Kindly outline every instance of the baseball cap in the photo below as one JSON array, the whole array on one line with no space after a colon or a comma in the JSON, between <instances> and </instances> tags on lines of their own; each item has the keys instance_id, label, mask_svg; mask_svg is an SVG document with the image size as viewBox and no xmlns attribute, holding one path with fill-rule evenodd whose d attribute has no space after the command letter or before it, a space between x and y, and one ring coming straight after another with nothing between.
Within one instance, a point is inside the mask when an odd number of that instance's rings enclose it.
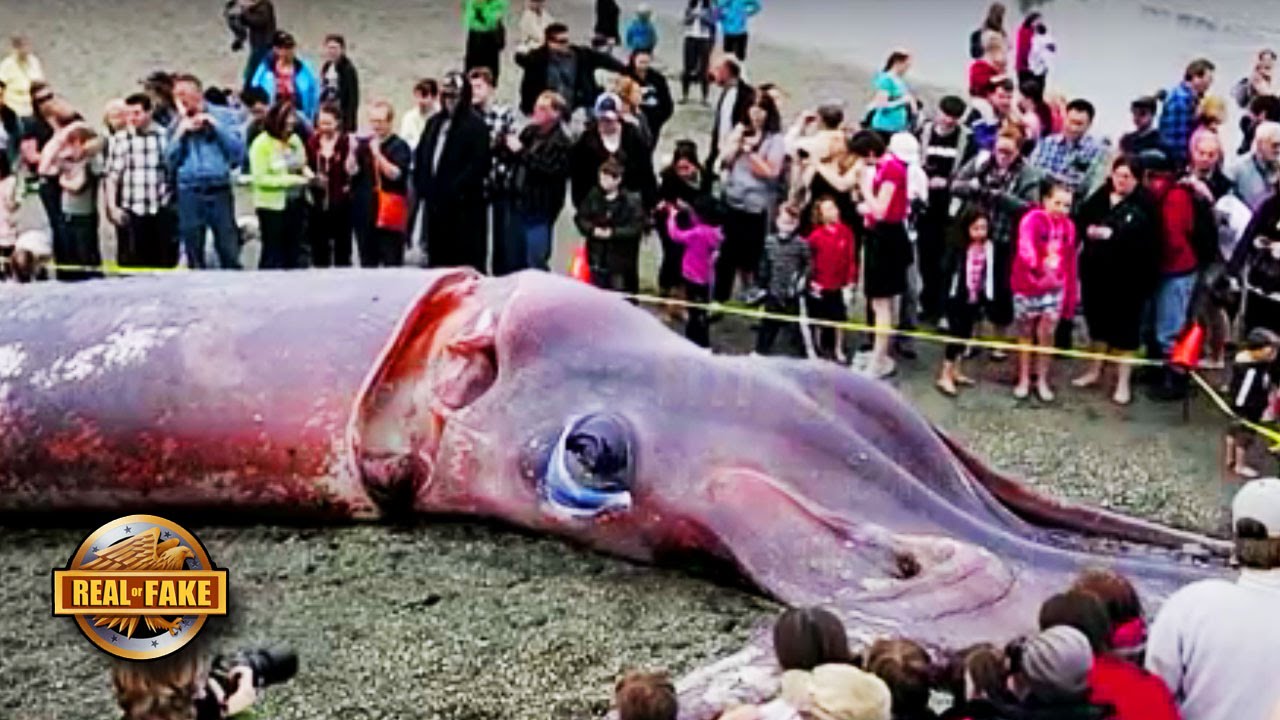
<instances>
[{"instance_id":1,"label":"baseball cap","mask_svg":"<svg viewBox=\"0 0 1280 720\"><path fill-rule=\"evenodd\" d=\"M297 44L296 40L292 34L283 30L279 30L272 36L272 47L279 48L295 48Z\"/></svg>"},{"instance_id":2,"label":"baseball cap","mask_svg":"<svg viewBox=\"0 0 1280 720\"><path fill-rule=\"evenodd\" d=\"M1237 526L1243 520L1254 520L1265 527L1268 539L1280 539L1280 478L1265 478L1251 481L1243 486L1234 499L1232 505L1233 526Z\"/></svg>"},{"instance_id":3,"label":"baseball cap","mask_svg":"<svg viewBox=\"0 0 1280 720\"><path fill-rule=\"evenodd\" d=\"M611 115L614 120L619 119L622 105L621 100L615 93L603 93L597 100L594 107L594 114L596 118L600 118Z\"/></svg>"},{"instance_id":4,"label":"baseball cap","mask_svg":"<svg viewBox=\"0 0 1280 720\"><path fill-rule=\"evenodd\" d=\"M1093 664L1093 650L1087 637L1077 628L1065 626L1054 626L1029 639L1023 647L1022 670L1036 696L1044 700L1069 699L1085 693L1089 688L1087 678Z\"/></svg>"}]
</instances>

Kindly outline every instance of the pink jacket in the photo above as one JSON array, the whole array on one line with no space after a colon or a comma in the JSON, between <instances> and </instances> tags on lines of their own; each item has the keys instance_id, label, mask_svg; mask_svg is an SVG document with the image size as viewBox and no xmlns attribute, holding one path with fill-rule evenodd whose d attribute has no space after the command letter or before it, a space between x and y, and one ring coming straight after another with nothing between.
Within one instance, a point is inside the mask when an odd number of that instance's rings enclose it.
<instances>
[{"instance_id":1,"label":"pink jacket","mask_svg":"<svg viewBox=\"0 0 1280 720\"><path fill-rule=\"evenodd\" d=\"M1026 213L1019 226L1016 253L1012 263L1011 288L1014 295L1030 297L1061 291L1063 295L1061 317L1073 317L1078 300L1077 265L1077 252L1075 227L1069 216L1055 217L1039 208Z\"/></svg>"},{"instance_id":2,"label":"pink jacket","mask_svg":"<svg viewBox=\"0 0 1280 720\"><path fill-rule=\"evenodd\" d=\"M705 224L695 216L693 226L686 230L679 229L676 222L676 214L673 210L668 216L668 231L672 240L685 246L682 264L682 275L689 282L700 285L709 285L711 281L712 269L714 256L723 238L721 228Z\"/></svg>"}]
</instances>

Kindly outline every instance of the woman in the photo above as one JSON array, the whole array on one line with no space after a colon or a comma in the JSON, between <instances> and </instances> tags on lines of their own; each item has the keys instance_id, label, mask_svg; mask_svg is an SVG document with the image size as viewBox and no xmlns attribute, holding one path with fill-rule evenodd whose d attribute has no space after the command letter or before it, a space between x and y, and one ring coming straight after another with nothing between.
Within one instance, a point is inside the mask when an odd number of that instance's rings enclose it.
<instances>
[{"instance_id":1,"label":"woman","mask_svg":"<svg viewBox=\"0 0 1280 720\"><path fill-rule=\"evenodd\" d=\"M910 130L915 101L904 79L911 65L911 56L904 51L894 51L888 58L884 70L875 77L874 84L875 94L871 102L871 111L870 128L880 133L886 143L893 134Z\"/></svg>"},{"instance_id":2,"label":"woman","mask_svg":"<svg viewBox=\"0 0 1280 720\"><path fill-rule=\"evenodd\" d=\"M307 164L306 148L295 132L296 112L291 102L279 102L269 110L263 124L263 130L250 147L249 160L255 207L260 226L262 247L259 269L296 269L304 266L302 243L306 209L304 192L313 175Z\"/></svg>"},{"instance_id":3,"label":"woman","mask_svg":"<svg viewBox=\"0 0 1280 720\"><path fill-rule=\"evenodd\" d=\"M992 85L1002 79L1006 79L1008 74L1007 61L1008 50L1007 41L1003 35L989 31L982 34L982 54L970 64L968 75L968 91L971 98L985 98Z\"/></svg>"},{"instance_id":4,"label":"woman","mask_svg":"<svg viewBox=\"0 0 1280 720\"><path fill-rule=\"evenodd\" d=\"M736 126L726 141L720 160L724 176L723 188L726 211L724 219L724 241L716 267L714 295L718 302L725 302L732 296L735 273L744 290L753 287L769 226L770 214L777 205L786 152L779 111L771 95L759 94L749 110L747 123Z\"/></svg>"},{"instance_id":5,"label":"woman","mask_svg":"<svg viewBox=\"0 0 1280 720\"><path fill-rule=\"evenodd\" d=\"M1015 230L1023 214L1039 201L1039 187L1036 174L1019 152L1024 137L1016 128L1006 128L997 136L993 152L989 155L982 153L963 166L952 182L952 193L967 206L983 210L990 220L989 236L993 247L994 296L986 311L987 319L996 327L998 336L1008 337L1007 329L1013 319L1012 296L1010 286L1010 272L1013 244L1016 238Z\"/></svg>"},{"instance_id":6,"label":"woman","mask_svg":"<svg viewBox=\"0 0 1280 720\"><path fill-rule=\"evenodd\" d=\"M864 276L863 289L875 318L876 333L867 373L875 378L885 378L896 372L895 363L889 356L893 328L897 318L899 298L907 291L908 272L913 260L912 247L906 231L906 221L909 210L907 166L889 151L877 133L861 130L850 141L851 151L874 170L874 176L859 208L866 225L863 268Z\"/></svg>"},{"instance_id":7,"label":"woman","mask_svg":"<svg viewBox=\"0 0 1280 720\"><path fill-rule=\"evenodd\" d=\"M972 32L970 36L970 56L974 61L983 56L983 35L989 32L994 33L1002 37L1006 37L1006 32L1004 27L1006 14L1006 6L999 1L990 6L982 26Z\"/></svg>"},{"instance_id":8,"label":"woman","mask_svg":"<svg viewBox=\"0 0 1280 720\"><path fill-rule=\"evenodd\" d=\"M621 113L623 121L635 128L647 147L652 150L655 146L655 136L647 116L643 111L644 90L638 81L628 76L619 76L615 85L615 93L621 101Z\"/></svg>"},{"instance_id":9,"label":"woman","mask_svg":"<svg viewBox=\"0 0 1280 720\"><path fill-rule=\"evenodd\" d=\"M351 266L353 227L351 193L351 178L347 171L346 161L352 150L351 136L343 130L345 124L340 109L334 104L322 105L318 114L315 131L307 143L307 156L308 166L315 177L309 226L309 240L312 264L319 268Z\"/></svg>"},{"instance_id":10,"label":"woman","mask_svg":"<svg viewBox=\"0 0 1280 720\"><path fill-rule=\"evenodd\" d=\"M708 99L710 76L710 63L715 43L717 27L717 16L712 0L689 0L684 17L684 55L683 72L681 77L682 89L681 105L688 103L691 85L695 82L700 83L702 103L706 106Z\"/></svg>"},{"instance_id":11,"label":"woman","mask_svg":"<svg viewBox=\"0 0 1280 720\"><path fill-rule=\"evenodd\" d=\"M669 210L688 210L708 198L710 181L700 163L697 144L689 140L677 141L671 164L660 172L658 217L664 217ZM682 289L682 274L683 246L672 241L664 223L658 222L656 227L662 246L662 256L658 277L658 286L663 297L678 297ZM680 314L673 311L672 316Z\"/></svg>"},{"instance_id":12,"label":"woman","mask_svg":"<svg viewBox=\"0 0 1280 720\"><path fill-rule=\"evenodd\" d=\"M1139 346L1142 311L1153 290L1158 271L1159 227L1154 211L1138 192L1137 174L1130 158L1121 155L1113 164L1109 181L1083 204L1077 212L1078 233L1083 244L1080 267L1084 312L1093 353L1111 352L1118 357L1116 386L1111 399L1117 404L1126 405L1132 402L1131 377L1133 366L1123 359L1136 356ZM1095 386L1102 378L1104 362L1099 358L1091 362L1087 371L1071 383L1078 389Z\"/></svg>"}]
</instances>

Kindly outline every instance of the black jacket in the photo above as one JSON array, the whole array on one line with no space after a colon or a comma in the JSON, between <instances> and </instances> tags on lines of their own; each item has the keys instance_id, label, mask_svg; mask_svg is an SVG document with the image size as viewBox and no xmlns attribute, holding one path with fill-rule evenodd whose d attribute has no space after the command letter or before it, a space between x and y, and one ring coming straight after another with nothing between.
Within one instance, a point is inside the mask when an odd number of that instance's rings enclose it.
<instances>
[{"instance_id":1,"label":"black jacket","mask_svg":"<svg viewBox=\"0 0 1280 720\"><path fill-rule=\"evenodd\" d=\"M1139 188L1114 207L1110 200L1111 189L1109 181L1085 201L1076 212L1077 242L1081 249L1080 274L1085 296L1092 294L1114 299L1120 293L1145 296L1154 289L1159 276L1160 230L1160 217L1146 191ZM1093 225L1106 226L1112 230L1112 236L1104 241L1088 238L1088 228Z\"/></svg>"},{"instance_id":2,"label":"black jacket","mask_svg":"<svg viewBox=\"0 0 1280 720\"><path fill-rule=\"evenodd\" d=\"M663 127L673 115L675 107L669 84L665 76L654 68L650 68L644 79L640 78L632 67L627 74L641 85L644 91L644 97L641 107L641 111L647 120L652 139L652 145L656 147Z\"/></svg>"},{"instance_id":3,"label":"black jacket","mask_svg":"<svg viewBox=\"0 0 1280 720\"><path fill-rule=\"evenodd\" d=\"M326 79L333 62L325 62L321 69L319 80L321 84L321 103L335 102L342 112L344 130L352 133L357 127L360 94L358 73L353 63L345 55L336 62L338 81L337 90L328 86Z\"/></svg>"},{"instance_id":4,"label":"black jacket","mask_svg":"<svg viewBox=\"0 0 1280 720\"><path fill-rule=\"evenodd\" d=\"M626 66L612 56L579 46L573 46L570 50L576 57L576 78L573 96L565 98L571 109L592 107L601 90L595 78L596 72L601 69L617 73L625 72ZM517 58L517 62L524 70L521 85L520 109L527 116L531 116L538 96L548 88L547 79L551 50L545 45Z\"/></svg>"},{"instance_id":5,"label":"black jacket","mask_svg":"<svg viewBox=\"0 0 1280 720\"><path fill-rule=\"evenodd\" d=\"M563 127L557 124L548 131L531 123L521 131L519 138L523 148L514 160L511 185L518 207L523 211L553 219L559 215L565 203L573 144Z\"/></svg>"},{"instance_id":6,"label":"black jacket","mask_svg":"<svg viewBox=\"0 0 1280 720\"><path fill-rule=\"evenodd\" d=\"M580 205L592 188L597 186L600 167L612 156L624 166L622 186L625 191L639 194L646 212L656 206L657 196L657 183L652 161L652 153L638 130L624 122L622 126L622 138L617 153L611 153L606 149L598 132L594 126L588 126L573 148L571 163L571 193L575 206Z\"/></svg>"},{"instance_id":7,"label":"black jacket","mask_svg":"<svg viewBox=\"0 0 1280 720\"><path fill-rule=\"evenodd\" d=\"M450 114L444 111L436 113L428 122L415 152L413 180L418 196L430 206L484 201L485 180L489 172L491 147L489 130L483 118L468 105L460 102L443 140L439 137ZM437 140L445 143L438 166L433 169L433 162Z\"/></svg>"},{"instance_id":8,"label":"black jacket","mask_svg":"<svg viewBox=\"0 0 1280 720\"><path fill-rule=\"evenodd\" d=\"M0 154L4 155L6 160L12 161L16 159L22 135L22 130L19 119L15 111L5 105L0 105L0 124L8 138L7 145L0 148ZM15 168L12 164L11 171Z\"/></svg>"},{"instance_id":9,"label":"black jacket","mask_svg":"<svg viewBox=\"0 0 1280 720\"><path fill-rule=\"evenodd\" d=\"M756 95L756 90L744 81L739 80L738 91L733 107L731 120L734 126L749 123L749 109L755 103ZM727 89L723 89L713 111L713 121L710 150L705 166L714 168L718 166L720 154L719 140L721 132L720 123L720 111Z\"/></svg>"}]
</instances>

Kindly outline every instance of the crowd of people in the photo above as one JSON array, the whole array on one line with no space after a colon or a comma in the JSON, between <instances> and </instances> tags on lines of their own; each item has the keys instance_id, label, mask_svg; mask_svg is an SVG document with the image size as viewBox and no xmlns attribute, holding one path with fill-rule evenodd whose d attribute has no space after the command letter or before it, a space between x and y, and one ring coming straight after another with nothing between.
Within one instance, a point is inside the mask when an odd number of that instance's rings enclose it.
<instances>
[{"instance_id":1,"label":"crowd of people","mask_svg":"<svg viewBox=\"0 0 1280 720\"><path fill-rule=\"evenodd\" d=\"M1280 716L1280 692L1274 683L1275 665L1280 659L1280 626L1271 620L1280 598L1280 478L1247 483L1234 498L1235 559L1241 569L1237 581L1209 580L1191 584L1171 596L1149 622L1138 590L1127 578L1109 569L1085 569L1068 588L1044 601L1037 618L1026 619L1040 631L1005 644L980 643L941 658L910 639L883 637L860 649L852 649L840 617L820 607L785 610L773 627L773 646L781 679L776 699L728 709L719 720L1177 720L1277 720ZM626 675L617 686L615 700L619 720L677 720L680 698L663 674L637 672Z\"/></svg>"}]
</instances>

